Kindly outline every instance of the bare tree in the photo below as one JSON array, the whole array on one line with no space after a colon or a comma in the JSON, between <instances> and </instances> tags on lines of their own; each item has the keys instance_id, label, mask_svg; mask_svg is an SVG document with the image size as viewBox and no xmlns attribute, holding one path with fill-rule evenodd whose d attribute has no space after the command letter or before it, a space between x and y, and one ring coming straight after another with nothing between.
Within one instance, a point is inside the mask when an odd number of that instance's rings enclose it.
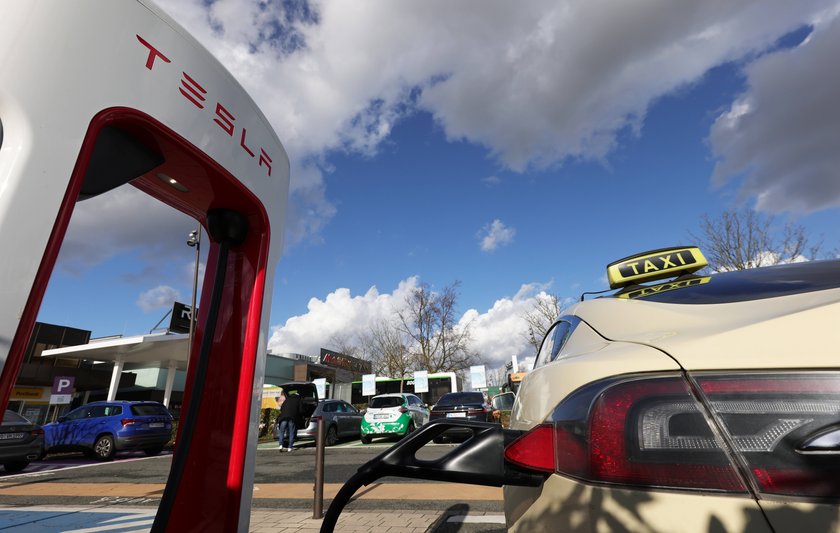
<instances>
[{"instance_id":1,"label":"bare tree","mask_svg":"<svg viewBox=\"0 0 840 533\"><path fill-rule=\"evenodd\" d=\"M551 326L561 315L563 310L562 300L557 294L546 294L542 292L535 297L534 304L530 311L526 313L523 317L527 325L527 330L525 334L527 341L534 349L534 355L538 354L543 339L546 333Z\"/></svg>"},{"instance_id":2,"label":"bare tree","mask_svg":"<svg viewBox=\"0 0 840 533\"><path fill-rule=\"evenodd\" d=\"M487 378L487 382L489 386L501 386L507 383L507 371L506 367L502 366L497 368L488 369L486 374Z\"/></svg>"},{"instance_id":3,"label":"bare tree","mask_svg":"<svg viewBox=\"0 0 840 533\"><path fill-rule=\"evenodd\" d=\"M458 293L457 289L460 283L456 281L438 293L432 292L427 284L422 284L407 297L405 308L398 313L401 329L412 341L416 368L436 372L453 371L467 368L477 357L469 349L469 326L459 326L455 317Z\"/></svg>"},{"instance_id":4,"label":"bare tree","mask_svg":"<svg viewBox=\"0 0 840 533\"><path fill-rule=\"evenodd\" d=\"M408 346L408 341L398 324L383 320L377 323L361 336L363 351L371 362L375 373L393 378L405 378L412 368L413 361Z\"/></svg>"},{"instance_id":5,"label":"bare tree","mask_svg":"<svg viewBox=\"0 0 840 533\"><path fill-rule=\"evenodd\" d=\"M700 225L700 235L690 234L700 247L709 262L710 269L715 272L738 270L791 262L804 258L815 258L819 252L821 242L811 246L803 226L787 221L778 233L774 232L773 225L776 218L758 213L750 209L726 211L719 216L712 217L707 214L703 215Z\"/></svg>"},{"instance_id":6,"label":"bare tree","mask_svg":"<svg viewBox=\"0 0 840 533\"><path fill-rule=\"evenodd\" d=\"M340 332L332 335L328 341L327 345L336 352L353 357L364 359L363 347L360 344L360 340L351 335L344 332Z\"/></svg>"}]
</instances>

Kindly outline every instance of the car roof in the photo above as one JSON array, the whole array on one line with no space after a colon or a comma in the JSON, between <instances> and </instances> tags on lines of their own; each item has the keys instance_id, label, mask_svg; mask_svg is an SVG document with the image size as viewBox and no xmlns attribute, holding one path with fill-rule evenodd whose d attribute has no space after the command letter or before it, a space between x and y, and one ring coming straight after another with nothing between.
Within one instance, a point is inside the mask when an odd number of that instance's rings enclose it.
<instances>
[{"instance_id":1,"label":"car roof","mask_svg":"<svg viewBox=\"0 0 840 533\"><path fill-rule=\"evenodd\" d=\"M821 260L779 265L718 273L708 276L695 276L684 278L686 282L674 281L650 286L655 289L665 287L665 290L648 290L643 286L629 287L613 295L615 297L637 297L651 302L686 304L710 304L742 302L831 289L840 287L840 260ZM673 286L678 290L670 290Z\"/></svg>"},{"instance_id":2,"label":"car roof","mask_svg":"<svg viewBox=\"0 0 840 533\"><path fill-rule=\"evenodd\" d=\"M387 394L382 394L374 396L373 398L388 397L404 397L408 394L404 393L385 393Z\"/></svg>"},{"instance_id":3,"label":"car roof","mask_svg":"<svg viewBox=\"0 0 840 533\"><path fill-rule=\"evenodd\" d=\"M687 370L722 369L737 367L743 369L836 367L836 346L840 344L840 328L833 327L840 312L840 287L835 287L837 272L828 272L833 269L840 271L840 261L822 261L810 263L763 268L714 275L708 285L714 284L716 277L735 293L717 299L717 303L684 305L685 300L696 303L698 299L677 294L700 290L699 286L669 291L672 295L658 299L599 298L577 303L568 309L567 314L579 318L583 322L572 335L564 352L571 355L578 350L587 351L603 340L644 344L666 353ZM782 285L771 293L766 290L751 296L739 290L733 280L743 280L767 287L772 283ZM582 329L596 332L593 337L577 331ZM679 304L671 298L684 298Z\"/></svg>"}]
</instances>

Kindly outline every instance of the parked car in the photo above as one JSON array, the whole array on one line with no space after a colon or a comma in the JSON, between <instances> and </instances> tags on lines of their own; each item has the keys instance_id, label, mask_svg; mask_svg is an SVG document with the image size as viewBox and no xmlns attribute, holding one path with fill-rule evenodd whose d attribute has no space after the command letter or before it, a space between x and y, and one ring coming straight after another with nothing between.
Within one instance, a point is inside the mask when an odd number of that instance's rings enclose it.
<instances>
[{"instance_id":1,"label":"parked car","mask_svg":"<svg viewBox=\"0 0 840 533\"><path fill-rule=\"evenodd\" d=\"M481 392L452 392L443 395L432 408L430 414L430 419L453 418L486 422L492 422L496 420L492 415L493 408L485 400L485 395ZM449 429L434 441L439 443L459 438L467 438L473 434L470 429Z\"/></svg>"},{"instance_id":2,"label":"parked car","mask_svg":"<svg viewBox=\"0 0 840 533\"><path fill-rule=\"evenodd\" d=\"M290 382L280 385L284 392L288 395L293 391L301 397L302 401L302 415L304 419L304 427L309 426L309 420L318 406L319 398L317 388L315 384L311 382ZM301 431L298 427L297 435L300 435Z\"/></svg>"},{"instance_id":3,"label":"parked car","mask_svg":"<svg viewBox=\"0 0 840 533\"><path fill-rule=\"evenodd\" d=\"M158 455L170 439L173 419L166 407L157 402L112 401L110 402L95 402L82 406L59 418L57 422L44 425L46 453L66 451L81 451L102 460L111 460L116 452L141 450L150 456Z\"/></svg>"},{"instance_id":4,"label":"parked car","mask_svg":"<svg viewBox=\"0 0 840 533\"><path fill-rule=\"evenodd\" d=\"M41 426L33 423L24 417L10 410L6 410L0 425L0 460L6 472L20 472L32 461L41 457L44 446L44 431Z\"/></svg>"},{"instance_id":5,"label":"parked car","mask_svg":"<svg viewBox=\"0 0 840 533\"><path fill-rule=\"evenodd\" d=\"M373 437L384 436L405 436L429 421L429 410L419 397L413 394L394 393L374 396L369 403L361 424L361 443L366 444L370 443Z\"/></svg>"},{"instance_id":6,"label":"parked car","mask_svg":"<svg viewBox=\"0 0 840 533\"><path fill-rule=\"evenodd\" d=\"M360 411L344 400L321 400L309 419L308 425L303 429L298 429L296 438L302 440L317 438L317 422L321 420L325 427L325 442L326 446L332 446L341 438L349 437L360 438L360 428L363 415Z\"/></svg>"}]
</instances>

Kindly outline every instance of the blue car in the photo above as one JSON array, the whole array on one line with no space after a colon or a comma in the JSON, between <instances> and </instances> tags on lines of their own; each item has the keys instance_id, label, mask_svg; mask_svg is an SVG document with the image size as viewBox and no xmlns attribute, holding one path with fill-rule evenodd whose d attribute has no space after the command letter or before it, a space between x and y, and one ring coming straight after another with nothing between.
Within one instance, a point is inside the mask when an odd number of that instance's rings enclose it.
<instances>
[{"instance_id":1,"label":"blue car","mask_svg":"<svg viewBox=\"0 0 840 533\"><path fill-rule=\"evenodd\" d=\"M81 451L100 460L111 460L117 452L141 450L150 456L158 455L170 440L173 418L165 406L157 402L112 401L110 402L94 402L78 408L59 418L57 422L44 425L46 453L69 451Z\"/></svg>"}]
</instances>

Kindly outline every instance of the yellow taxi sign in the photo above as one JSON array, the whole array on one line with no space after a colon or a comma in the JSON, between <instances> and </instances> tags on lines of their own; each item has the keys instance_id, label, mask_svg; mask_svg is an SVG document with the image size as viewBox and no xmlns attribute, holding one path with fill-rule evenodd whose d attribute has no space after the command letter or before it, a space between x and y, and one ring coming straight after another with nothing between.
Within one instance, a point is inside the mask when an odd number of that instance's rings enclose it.
<instances>
[{"instance_id":1,"label":"yellow taxi sign","mask_svg":"<svg viewBox=\"0 0 840 533\"><path fill-rule=\"evenodd\" d=\"M692 273L708 265L706 259L697 247L678 247L661 249L642 253L612 262L607 268L608 281L612 290L640 282L651 281Z\"/></svg>"}]
</instances>

